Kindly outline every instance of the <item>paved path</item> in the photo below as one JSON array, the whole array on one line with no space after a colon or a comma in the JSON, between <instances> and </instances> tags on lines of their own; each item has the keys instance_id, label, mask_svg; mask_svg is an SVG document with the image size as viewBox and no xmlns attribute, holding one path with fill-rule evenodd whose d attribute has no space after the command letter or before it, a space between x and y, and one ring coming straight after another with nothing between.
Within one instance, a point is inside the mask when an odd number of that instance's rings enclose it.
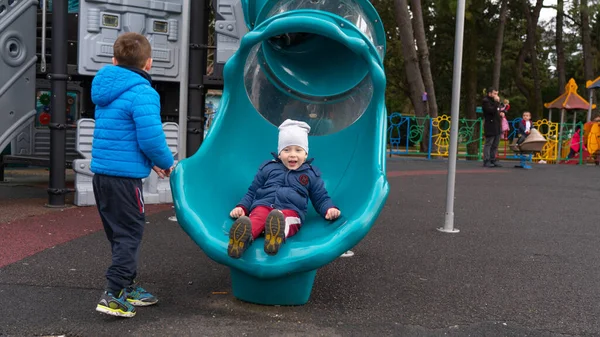
<instances>
[{"instance_id":1,"label":"paved path","mask_svg":"<svg viewBox=\"0 0 600 337\"><path fill-rule=\"evenodd\" d=\"M0 225L0 240L9 232L25 245L48 240L41 231L29 231L30 226L55 224L53 235L63 238L48 248L0 267L0 335L20 336L47 335L88 336L111 336L122 334L136 336L262 336L266 335L289 336L585 336L600 335L599 255L600 227L598 214L600 169L592 167L537 165L530 172L511 168L483 169L477 162L459 162L456 191L456 226L462 231L458 234L443 234L434 229L443 225L446 187L445 162L393 160L388 165L391 192L382 214L368 236L353 249L356 256L337 260L319 270L310 302L301 307L267 307L240 302L231 295L228 269L209 260L176 223L166 220L172 213L168 206L149 216L141 256L140 277L161 299L156 307L141 308L134 319L117 319L96 313L94 308L104 284L103 274L110 260L108 246L94 208L75 208L63 211L64 216L43 214ZM0 242L1 261L16 248L8 249Z\"/></svg>"}]
</instances>

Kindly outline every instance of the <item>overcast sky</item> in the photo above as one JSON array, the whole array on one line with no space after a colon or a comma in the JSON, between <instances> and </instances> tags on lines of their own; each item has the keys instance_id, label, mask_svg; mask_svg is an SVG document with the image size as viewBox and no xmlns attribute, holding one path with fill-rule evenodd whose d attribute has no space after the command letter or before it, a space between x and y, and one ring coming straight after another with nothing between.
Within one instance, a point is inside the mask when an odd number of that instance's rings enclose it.
<instances>
[{"instance_id":1,"label":"overcast sky","mask_svg":"<svg viewBox=\"0 0 600 337\"><path fill-rule=\"evenodd\" d=\"M548 21L552 19L552 18L556 16L556 10L548 8L542 8L541 12L540 13L540 21ZM556 6L557 1L555 0L544 0L544 6ZM531 1L533 6L535 2L536 1Z\"/></svg>"}]
</instances>

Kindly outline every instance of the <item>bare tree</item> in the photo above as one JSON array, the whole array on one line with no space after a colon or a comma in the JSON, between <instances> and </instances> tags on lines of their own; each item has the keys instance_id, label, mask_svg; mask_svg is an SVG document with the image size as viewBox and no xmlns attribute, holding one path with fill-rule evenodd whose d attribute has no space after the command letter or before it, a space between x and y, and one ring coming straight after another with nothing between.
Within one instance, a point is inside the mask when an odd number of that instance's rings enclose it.
<instances>
[{"instance_id":1,"label":"bare tree","mask_svg":"<svg viewBox=\"0 0 600 337\"><path fill-rule=\"evenodd\" d=\"M409 96L414 108L415 115L420 116L425 116L425 105L422 100L422 95L425 89L419 65L419 61L417 55L413 31L411 23L411 19L406 0L394 0L396 21L399 31L400 38L402 45L402 51L406 76L410 94Z\"/></svg>"},{"instance_id":2,"label":"bare tree","mask_svg":"<svg viewBox=\"0 0 600 337\"><path fill-rule=\"evenodd\" d=\"M494 88L499 89L500 83L500 77L502 61L502 49L503 45L504 33L506 23L508 0L502 0L501 3L498 31L495 46L494 58L493 79L492 84Z\"/></svg>"},{"instance_id":3,"label":"bare tree","mask_svg":"<svg viewBox=\"0 0 600 337\"><path fill-rule=\"evenodd\" d=\"M556 31L556 42L557 64L558 83L559 89L560 94L564 93L566 82L566 66L563 36L564 16L564 0L558 0L557 3Z\"/></svg>"},{"instance_id":4,"label":"bare tree","mask_svg":"<svg viewBox=\"0 0 600 337\"><path fill-rule=\"evenodd\" d=\"M423 80L427 93L427 102L429 109L428 114L432 117L438 117L438 110L433 79L429 58L429 50L425 33L422 9L420 0L411 0L411 9L413 16L413 22L414 36L416 40L418 54L419 56Z\"/></svg>"},{"instance_id":5,"label":"bare tree","mask_svg":"<svg viewBox=\"0 0 600 337\"><path fill-rule=\"evenodd\" d=\"M589 11L588 0L581 0L580 4L581 12L581 22L582 44L583 48L584 68L584 72L585 80L590 80L594 79L592 53L591 37L590 28Z\"/></svg>"},{"instance_id":6,"label":"bare tree","mask_svg":"<svg viewBox=\"0 0 600 337\"><path fill-rule=\"evenodd\" d=\"M543 4L543 0L536 0L536 4L533 10L530 6L528 0L520 0L523 6L527 24L527 37L518 55L515 70L515 75L514 80L517 87L527 99L529 103L529 110L531 111L533 119L537 119L543 108L542 102L541 87L538 64L538 56L536 48L537 42L537 31L539 16ZM523 73L526 58L530 63L531 73L533 80L533 88L526 82Z\"/></svg>"},{"instance_id":7,"label":"bare tree","mask_svg":"<svg viewBox=\"0 0 600 337\"><path fill-rule=\"evenodd\" d=\"M473 16L466 18L465 27L465 36L470 37L465 40L464 51L464 64L469 66L464 67L464 71L463 75L465 86L464 90L465 98L465 110L467 118L473 120L477 119L476 107L481 102L478 100L482 98L481 94L478 94L478 55L479 45L482 35L478 27L478 21ZM468 159L476 160L475 156L480 150L480 146L481 142L470 142L467 146ZM471 1L469 8L469 12L475 12L480 11L481 1ZM476 123L473 132L473 139L479 139L481 123ZM489 83L484 86L489 86Z\"/></svg>"}]
</instances>

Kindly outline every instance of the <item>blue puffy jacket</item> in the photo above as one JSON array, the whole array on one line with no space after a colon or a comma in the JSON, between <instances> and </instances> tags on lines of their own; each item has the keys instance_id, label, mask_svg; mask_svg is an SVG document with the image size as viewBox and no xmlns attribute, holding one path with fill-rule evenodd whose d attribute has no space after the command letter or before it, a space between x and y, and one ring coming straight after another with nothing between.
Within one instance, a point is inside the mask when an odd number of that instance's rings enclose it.
<instances>
[{"instance_id":1,"label":"blue puffy jacket","mask_svg":"<svg viewBox=\"0 0 600 337\"><path fill-rule=\"evenodd\" d=\"M150 86L150 76L140 70L117 66L107 65L98 72L92 81L92 102L96 104L95 117L95 128L93 137L91 171L97 174L134 178L146 178L154 165L166 170L174 164L173 156L167 145L160 117L160 102L158 93Z\"/></svg>"},{"instance_id":2,"label":"blue puffy jacket","mask_svg":"<svg viewBox=\"0 0 600 337\"><path fill-rule=\"evenodd\" d=\"M248 191L237 206L244 208L247 216L251 210L259 206L266 206L281 210L288 209L296 211L303 222L307 211L309 197L316 211L324 217L328 209L335 207L325 188L320 171L315 167L310 164L312 160L306 162L296 170L289 170L285 166L279 159L264 162L260 167Z\"/></svg>"}]
</instances>

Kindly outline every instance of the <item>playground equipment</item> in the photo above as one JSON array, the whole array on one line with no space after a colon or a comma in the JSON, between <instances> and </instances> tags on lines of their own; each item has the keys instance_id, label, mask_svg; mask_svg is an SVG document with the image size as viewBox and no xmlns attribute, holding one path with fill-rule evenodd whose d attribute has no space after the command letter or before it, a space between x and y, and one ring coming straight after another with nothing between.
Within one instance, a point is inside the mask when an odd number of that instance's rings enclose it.
<instances>
[{"instance_id":1,"label":"playground equipment","mask_svg":"<svg viewBox=\"0 0 600 337\"><path fill-rule=\"evenodd\" d=\"M384 205L389 189L385 172L386 116L384 95L385 79L382 63L385 46L385 36L380 18L367 0L339 1L293 1L243 2L235 12L243 14L249 31L241 40L239 48L224 68L225 86L219 110L203 144L196 154L180 162L171 177L177 219L184 230L212 260L230 267L234 296L244 301L272 305L302 305L309 299L317 269L337 258L358 243L368 232ZM233 221L228 214L246 191L261 162L268 160L277 143L277 125L288 117L320 125L319 136L310 135L310 157L316 158L314 164L320 168L327 188L336 205L342 210L342 217L333 223L321 218L311 207L300 232L284 244L276 256L266 256L260 237L239 260L227 257L228 231Z\"/></svg>"},{"instance_id":2,"label":"playground equipment","mask_svg":"<svg viewBox=\"0 0 600 337\"><path fill-rule=\"evenodd\" d=\"M113 41L125 31L135 31L147 36L153 47L153 84L161 97L161 116L164 122L176 121L180 115L189 122L185 129L188 151L193 152L199 147L204 135L205 92L209 89L222 89L222 72L224 60L239 43L235 37L236 32L242 34L248 29L238 31L227 22L233 14L228 0L197 0L134 0L120 1L98 0L0 0L0 80L0 154L0 181L3 180L3 167L8 164L25 164L50 168L49 195L48 207L64 207L66 194L74 191L65 187L65 167L70 169L73 159L81 157L75 149L76 121L81 118L94 118L94 106L90 99L91 78L101 66L111 62ZM207 50L216 48L208 45L210 2L216 10L215 41L218 41L216 62L210 67L211 72L207 74ZM179 104L180 86L189 90L189 109ZM182 60L187 49L191 58ZM185 20L190 16L195 19L191 22ZM3 151L8 144L10 153Z\"/></svg>"},{"instance_id":3,"label":"playground equipment","mask_svg":"<svg viewBox=\"0 0 600 337\"><path fill-rule=\"evenodd\" d=\"M589 127L589 133L586 137L588 148L589 153L593 156L597 165L599 162L598 158L600 149L600 123L591 120L592 118L591 114L592 106L590 105L588 112L588 117L586 125L586 132ZM589 91L590 103L592 103L593 97L593 90L600 88L600 76L595 79L586 82L586 87Z\"/></svg>"},{"instance_id":4,"label":"playground equipment","mask_svg":"<svg viewBox=\"0 0 600 337\"><path fill-rule=\"evenodd\" d=\"M593 90L599 88L600 88L600 76L593 80L588 80L586 83L586 87L589 91L589 102L593 104ZM591 105L588 109L587 120L589 123L592 119L592 108Z\"/></svg>"},{"instance_id":5,"label":"playground equipment","mask_svg":"<svg viewBox=\"0 0 600 337\"><path fill-rule=\"evenodd\" d=\"M532 169L530 164L533 154L541 152L543 148L547 141L541 133L536 129L531 129L528 137L519 145L516 144L518 137L513 138L513 142L510 146L511 150L513 150L520 161L519 165L515 165L516 168Z\"/></svg>"},{"instance_id":6,"label":"playground equipment","mask_svg":"<svg viewBox=\"0 0 600 337\"><path fill-rule=\"evenodd\" d=\"M589 132L587 138L587 147L590 154L594 154L600 150L600 127L599 123L595 122L585 123L589 125Z\"/></svg>"},{"instance_id":7,"label":"playground equipment","mask_svg":"<svg viewBox=\"0 0 600 337\"><path fill-rule=\"evenodd\" d=\"M121 3L114 3L110 1L80 1L80 8L79 31L78 72L82 75L94 75L103 66L112 62L114 41L122 32L136 32L145 35L151 43L153 63L150 73L154 80L167 81L179 81L181 72L179 58L181 47L180 30L184 27L179 27L182 19L182 0L171 0L169 1L129 1Z\"/></svg>"},{"instance_id":8,"label":"playground equipment","mask_svg":"<svg viewBox=\"0 0 600 337\"><path fill-rule=\"evenodd\" d=\"M0 58L0 114L0 153L13 139L14 135L20 132L30 123L36 112L35 103L36 52L35 43L36 27L30 23L35 20L37 1L33 0L22 1L12 2L11 6L0 4Z\"/></svg>"},{"instance_id":9,"label":"playground equipment","mask_svg":"<svg viewBox=\"0 0 600 337\"><path fill-rule=\"evenodd\" d=\"M592 121L584 124L584 134L583 141L585 142L587 149L587 155L592 156L597 166L599 162L600 150L600 122L596 121Z\"/></svg>"},{"instance_id":10,"label":"playground equipment","mask_svg":"<svg viewBox=\"0 0 600 337\"><path fill-rule=\"evenodd\" d=\"M94 175L90 169L93 134L95 125L94 119L81 119L77 121L76 149L83 159L74 159L72 167L75 172L75 187L74 204L78 206L84 206L95 205L95 198L93 192L92 180ZM142 180L143 184L143 196L145 204L169 203L172 202L172 195L170 187L169 178L160 179L155 171L151 171L150 176ZM173 156L177 156L179 127L176 123L163 123L163 130L166 136L168 146Z\"/></svg>"},{"instance_id":11,"label":"playground equipment","mask_svg":"<svg viewBox=\"0 0 600 337\"><path fill-rule=\"evenodd\" d=\"M558 146L558 151L559 157L562 152L563 138L563 126L565 123L565 110L588 110L590 107L595 109L595 104L592 105L577 93L578 86L572 77L565 86L565 92L551 102L543 104L547 109L560 109L561 113ZM573 124L576 125L576 116L574 112L573 119ZM559 161L563 158L556 158Z\"/></svg>"}]
</instances>

